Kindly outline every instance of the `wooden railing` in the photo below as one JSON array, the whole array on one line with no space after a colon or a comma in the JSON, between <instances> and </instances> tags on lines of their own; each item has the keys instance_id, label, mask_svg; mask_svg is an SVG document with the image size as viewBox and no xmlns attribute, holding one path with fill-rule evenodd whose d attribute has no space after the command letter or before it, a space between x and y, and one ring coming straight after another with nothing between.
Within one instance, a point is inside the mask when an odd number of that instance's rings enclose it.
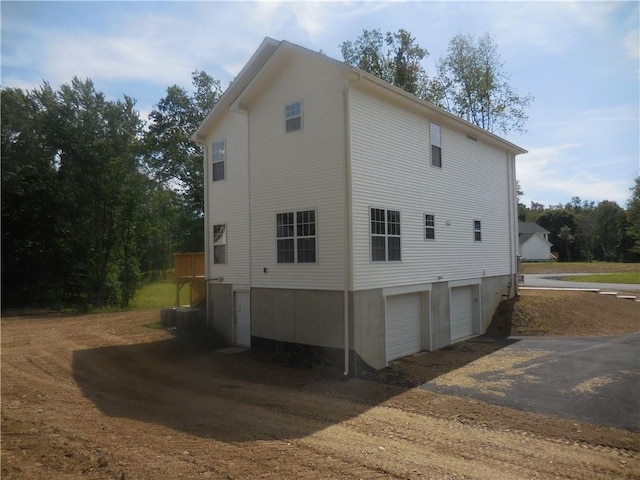
<instances>
[{"instance_id":1,"label":"wooden railing","mask_svg":"<svg viewBox=\"0 0 640 480\"><path fill-rule=\"evenodd\" d=\"M204 278L205 274L205 269L204 252L199 252L197 253L182 253L174 254L175 274L176 279L181 278L195 278L200 277Z\"/></svg>"},{"instance_id":2,"label":"wooden railing","mask_svg":"<svg viewBox=\"0 0 640 480\"><path fill-rule=\"evenodd\" d=\"M205 298L205 266L204 253L198 252L196 253L182 253L174 254L174 273L176 285L176 306L180 306L180 291L184 285L190 284L190 292L189 305L192 306L196 305Z\"/></svg>"}]
</instances>

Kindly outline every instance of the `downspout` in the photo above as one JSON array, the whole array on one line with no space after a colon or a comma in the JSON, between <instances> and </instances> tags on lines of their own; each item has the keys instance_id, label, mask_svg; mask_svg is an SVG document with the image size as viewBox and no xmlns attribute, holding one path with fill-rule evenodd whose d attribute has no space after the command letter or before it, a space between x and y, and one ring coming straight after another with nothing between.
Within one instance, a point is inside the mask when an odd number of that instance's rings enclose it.
<instances>
[{"instance_id":1,"label":"downspout","mask_svg":"<svg viewBox=\"0 0 640 480\"><path fill-rule=\"evenodd\" d=\"M208 165L208 146L205 138L199 138L203 145L204 159L203 157L204 167L204 217L204 236L205 246L204 250L205 264L205 306L206 324L209 324L210 320L210 310L209 305L210 301L209 288L209 253L207 247L209 244L209 230L208 225L209 199L208 176L209 172Z\"/></svg>"},{"instance_id":2,"label":"downspout","mask_svg":"<svg viewBox=\"0 0 640 480\"><path fill-rule=\"evenodd\" d=\"M349 372L349 292L352 268L351 261L351 185L352 178L351 171L351 118L350 114L351 108L350 87L350 83L348 83L344 93L345 142L345 167L344 176L345 180L344 217L344 296L343 300L344 318L344 370L343 375L348 378Z\"/></svg>"},{"instance_id":3,"label":"downspout","mask_svg":"<svg viewBox=\"0 0 640 480\"><path fill-rule=\"evenodd\" d=\"M514 251L515 245L514 218L515 212L514 208L515 194L515 180L514 180L512 160L515 157L507 150L507 166L508 188L508 205L509 227L509 253L510 275L510 280L517 295L517 272L515 271L517 267L514 266L515 260L515 255Z\"/></svg>"},{"instance_id":4,"label":"downspout","mask_svg":"<svg viewBox=\"0 0 640 480\"><path fill-rule=\"evenodd\" d=\"M249 310L249 341L251 345L251 326L252 322L251 301L252 279L252 218L251 209L252 211L251 194L252 190L251 185L251 163L250 134L250 118L248 106L245 112L246 116L247 134L247 176L248 206L248 234L249 238L248 265Z\"/></svg>"}]
</instances>

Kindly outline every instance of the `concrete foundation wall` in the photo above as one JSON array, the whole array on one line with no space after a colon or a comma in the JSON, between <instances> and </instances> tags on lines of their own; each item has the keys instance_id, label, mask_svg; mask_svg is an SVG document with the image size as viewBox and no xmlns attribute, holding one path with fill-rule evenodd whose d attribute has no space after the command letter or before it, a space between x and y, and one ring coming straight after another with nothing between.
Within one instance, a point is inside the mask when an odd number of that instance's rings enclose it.
<instances>
[{"instance_id":1,"label":"concrete foundation wall","mask_svg":"<svg viewBox=\"0 0 640 480\"><path fill-rule=\"evenodd\" d=\"M509 283L513 278L509 275L490 277L483 278L481 285L481 309L482 333L486 332L487 329L490 324L498 306L502 301L515 296L515 284L511 283L511 287L509 289Z\"/></svg>"},{"instance_id":2,"label":"concrete foundation wall","mask_svg":"<svg viewBox=\"0 0 640 480\"><path fill-rule=\"evenodd\" d=\"M376 369L384 368L386 364L386 322L385 301L381 288L361 291L351 292L350 303L353 309L353 313L350 322L353 326L353 348L363 362Z\"/></svg>"},{"instance_id":3,"label":"concrete foundation wall","mask_svg":"<svg viewBox=\"0 0 640 480\"><path fill-rule=\"evenodd\" d=\"M250 295L252 348L258 350L262 344L267 348L296 353L292 358L332 358L331 363L341 364L344 350L344 291L252 288ZM386 303L383 289L349 292L349 342L351 370L381 369L387 365L386 338ZM422 292L422 349L435 350L451 345L451 311L449 282L432 283L429 291ZM231 285L213 283L208 286L209 323L231 344L233 340L233 294ZM479 286L481 306L479 328L474 327L474 334L485 333L500 302L506 298L511 276L483 277ZM512 287L508 295L513 296L516 290ZM298 352L296 348L312 349Z\"/></svg>"},{"instance_id":4,"label":"concrete foundation wall","mask_svg":"<svg viewBox=\"0 0 640 480\"><path fill-rule=\"evenodd\" d=\"M233 343L233 293L231 284L209 283L207 289L208 289L207 298L208 313L207 324L214 328L228 343Z\"/></svg>"},{"instance_id":5,"label":"concrete foundation wall","mask_svg":"<svg viewBox=\"0 0 640 480\"><path fill-rule=\"evenodd\" d=\"M255 288L251 290L251 336L285 342L323 347L344 348L344 295L343 291Z\"/></svg>"}]
</instances>

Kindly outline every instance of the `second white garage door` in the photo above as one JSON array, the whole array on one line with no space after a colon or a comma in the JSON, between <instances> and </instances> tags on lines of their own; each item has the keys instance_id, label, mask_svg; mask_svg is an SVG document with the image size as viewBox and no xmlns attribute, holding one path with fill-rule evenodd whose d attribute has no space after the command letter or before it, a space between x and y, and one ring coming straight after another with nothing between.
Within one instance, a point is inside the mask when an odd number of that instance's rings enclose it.
<instances>
[{"instance_id":1,"label":"second white garage door","mask_svg":"<svg viewBox=\"0 0 640 480\"><path fill-rule=\"evenodd\" d=\"M386 302L386 356L388 361L415 353L421 350L422 345L421 338L421 296L418 292L413 294L397 295L387 297Z\"/></svg>"},{"instance_id":2,"label":"second white garage door","mask_svg":"<svg viewBox=\"0 0 640 480\"><path fill-rule=\"evenodd\" d=\"M451 289L451 339L452 343L465 338L469 337L473 335L473 286L464 286L462 287L456 287Z\"/></svg>"}]
</instances>

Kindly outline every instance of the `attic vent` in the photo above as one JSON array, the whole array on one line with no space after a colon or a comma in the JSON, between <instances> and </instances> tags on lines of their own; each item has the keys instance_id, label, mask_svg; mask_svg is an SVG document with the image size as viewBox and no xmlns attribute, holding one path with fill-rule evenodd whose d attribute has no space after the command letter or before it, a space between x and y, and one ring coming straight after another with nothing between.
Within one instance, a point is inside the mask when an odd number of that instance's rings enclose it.
<instances>
[{"instance_id":1,"label":"attic vent","mask_svg":"<svg viewBox=\"0 0 640 480\"><path fill-rule=\"evenodd\" d=\"M477 142L478 140L477 138L471 135L467 135L467 139L473 142Z\"/></svg>"}]
</instances>

